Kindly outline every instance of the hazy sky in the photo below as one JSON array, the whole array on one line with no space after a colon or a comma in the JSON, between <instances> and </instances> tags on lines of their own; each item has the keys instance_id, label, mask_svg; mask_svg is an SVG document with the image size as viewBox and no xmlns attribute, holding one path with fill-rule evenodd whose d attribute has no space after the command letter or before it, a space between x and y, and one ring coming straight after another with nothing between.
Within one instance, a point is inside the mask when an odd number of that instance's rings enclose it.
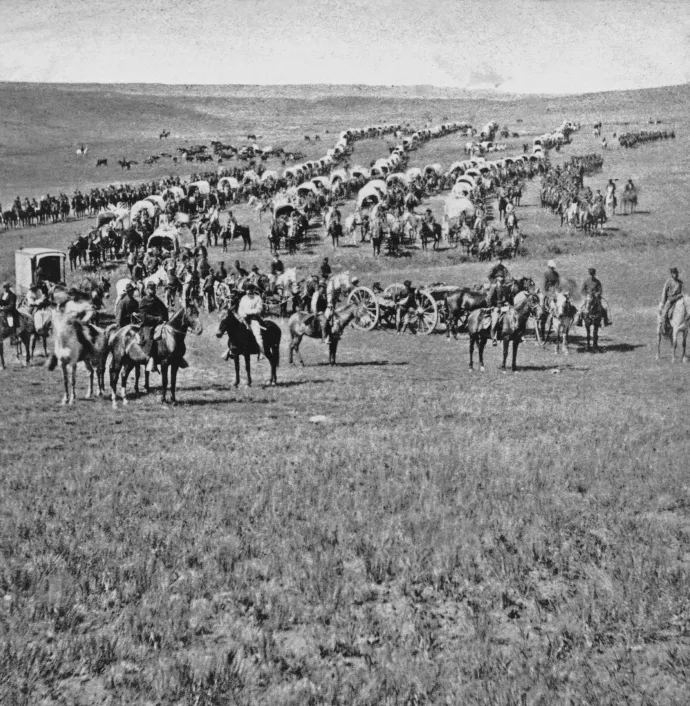
<instances>
[{"instance_id":1,"label":"hazy sky","mask_svg":"<svg viewBox=\"0 0 690 706\"><path fill-rule=\"evenodd\" d=\"M471 88L496 87L503 91L571 93L675 84L690 82L690 0L303 0L0 0L0 81L214 83L270 84L301 83L427 84Z\"/></svg>"}]
</instances>

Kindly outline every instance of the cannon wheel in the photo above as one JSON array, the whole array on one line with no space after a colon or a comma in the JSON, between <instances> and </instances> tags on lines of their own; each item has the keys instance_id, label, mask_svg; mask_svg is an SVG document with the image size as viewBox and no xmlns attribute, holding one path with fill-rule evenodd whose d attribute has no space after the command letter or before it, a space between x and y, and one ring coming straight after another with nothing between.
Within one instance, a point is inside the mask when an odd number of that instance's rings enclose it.
<instances>
[{"instance_id":1,"label":"cannon wheel","mask_svg":"<svg viewBox=\"0 0 690 706\"><path fill-rule=\"evenodd\" d=\"M404 285L401 283L392 283L385 288L382 295L386 298L390 298L394 301L398 294L404 289Z\"/></svg>"},{"instance_id":2,"label":"cannon wheel","mask_svg":"<svg viewBox=\"0 0 690 706\"><path fill-rule=\"evenodd\" d=\"M436 301L430 293L419 289L416 294L417 305L416 320L413 322L416 326L417 333L421 335L428 335L432 333L438 324L439 317L438 306Z\"/></svg>"},{"instance_id":3,"label":"cannon wheel","mask_svg":"<svg viewBox=\"0 0 690 706\"><path fill-rule=\"evenodd\" d=\"M356 288L348 295L348 304L354 304L357 308L353 324L358 329L368 331L374 329L378 323L380 315L380 310L378 302L372 290L366 287L361 286Z\"/></svg>"}]
</instances>

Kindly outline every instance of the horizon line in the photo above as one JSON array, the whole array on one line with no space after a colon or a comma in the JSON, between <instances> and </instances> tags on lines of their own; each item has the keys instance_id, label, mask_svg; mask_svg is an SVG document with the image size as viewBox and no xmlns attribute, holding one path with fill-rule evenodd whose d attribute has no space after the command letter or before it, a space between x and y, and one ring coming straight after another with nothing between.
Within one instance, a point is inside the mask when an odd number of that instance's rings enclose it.
<instances>
[{"instance_id":1,"label":"horizon line","mask_svg":"<svg viewBox=\"0 0 690 706\"><path fill-rule=\"evenodd\" d=\"M580 93L522 92L503 91L498 87L480 87L443 86L432 84L378 84L356 83L205 83L173 82L82 82L22 80L21 81L0 79L0 86L20 85L39 86L93 86L106 87L129 86L154 87L211 87L234 88L304 88L329 88L388 89L397 89L430 90L442 92L482 93L496 96L521 98L530 97L544 97L555 98L655 90L673 89L690 86L690 81L674 84L667 84L629 88L594 90Z\"/></svg>"}]
</instances>

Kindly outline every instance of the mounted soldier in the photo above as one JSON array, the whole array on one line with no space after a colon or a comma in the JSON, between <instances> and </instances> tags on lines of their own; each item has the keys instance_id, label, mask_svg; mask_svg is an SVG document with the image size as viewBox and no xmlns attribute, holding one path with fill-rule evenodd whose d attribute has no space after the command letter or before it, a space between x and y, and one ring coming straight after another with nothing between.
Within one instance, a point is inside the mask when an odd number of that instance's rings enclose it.
<instances>
[{"instance_id":1,"label":"mounted soldier","mask_svg":"<svg viewBox=\"0 0 690 706\"><path fill-rule=\"evenodd\" d=\"M660 307L661 321L665 328L669 326L669 315L674 305L683 295L683 283L679 276L679 271L675 266L670 269L671 277L665 283L662 292Z\"/></svg>"},{"instance_id":2,"label":"mounted soldier","mask_svg":"<svg viewBox=\"0 0 690 706\"><path fill-rule=\"evenodd\" d=\"M487 297L487 303L491 310L491 338L493 346L497 346L497 333L498 325L502 317L503 309L509 302L509 289L506 287L503 275L498 274L495 279L494 283L489 290Z\"/></svg>"},{"instance_id":3,"label":"mounted soldier","mask_svg":"<svg viewBox=\"0 0 690 706\"><path fill-rule=\"evenodd\" d=\"M262 335L262 330L264 326L262 318L264 307L263 301L255 284L249 283L246 289L246 293L240 301L238 308L238 317L252 333L261 354L265 356Z\"/></svg>"},{"instance_id":4,"label":"mounted soldier","mask_svg":"<svg viewBox=\"0 0 690 706\"><path fill-rule=\"evenodd\" d=\"M139 303L134 296L135 286L129 281L125 287L125 292L118 302L116 308L115 315L115 319L118 329L134 323L133 318L140 311Z\"/></svg>"},{"instance_id":5,"label":"mounted soldier","mask_svg":"<svg viewBox=\"0 0 690 706\"><path fill-rule=\"evenodd\" d=\"M603 321L605 326L611 325L611 323L607 304L602 300L603 290L601 282L596 276L596 270L590 267L588 271L589 276L584 282L582 286L581 293L584 297L584 299L578 315L577 325L582 325L584 319L590 316L593 309L597 305L601 307Z\"/></svg>"},{"instance_id":6,"label":"mounted soldier","mask_svg":"<svg viewBox=\"0 0 690 706\"><path fill-rule=\"evenodd\" d=\"M167 306L156 296L156 286L154 282L148 282L145 288L145 294L138 306L141 319L140 339L142 348L147 358L146 371L151 372L158 372L156 361L156 343L154 339L155 330L161 324L168 321L169 317Z\"/></svg>"},{"instance_id":7,"label":"mounted soldier","mask_svg":"<svg viewBox=\"0 0 690 706\"><path fill-rule=\"evenodd\" d=\"M544 294L548 297L554 297L560 290L560 276L556 269L556 265L555 261L551 260L547 264L548 268L544 275Z\"/></svg>"}]
</instances>

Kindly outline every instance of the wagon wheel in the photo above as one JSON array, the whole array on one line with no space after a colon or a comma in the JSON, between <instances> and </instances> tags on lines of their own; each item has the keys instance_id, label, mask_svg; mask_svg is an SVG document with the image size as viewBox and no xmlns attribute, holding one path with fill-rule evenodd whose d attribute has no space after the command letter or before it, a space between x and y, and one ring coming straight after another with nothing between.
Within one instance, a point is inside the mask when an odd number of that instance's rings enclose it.
<instances>
[{"instance_id":1,"label":"wagon wheel","mask_svg":"<svg viewBox=\"0 0 690 706\"><path fill-rule=\"evenodd\" d=\"M393 301L395 301L398 295L404 289L404 285L400 283L392 283L385 288L383 292L383 297L390 299Z\"/></svg>"},{"instance_id":2,"label":"wagon wheel","mask_svg":"<svg viewBox=\"0 0 690 706\"><path fill-rule=\"evenodd\" d=\"M348 303L356 306L356 312L353 324L356 328L369 331L373 329L379 321L380 311L379 305L375 295L369 288L360 286L354 289L348 296Z\"/></svg>"},{"instance_id":3,"label":"wagon wheel","mask_svg":"<svg viewBox=\"0 0 690 706\"><path fill-rule=\"evenodd\" d=\"M423 335L427 335L433 332L438 322L439 316L437 301L427 292L422 290L416 293L417 308L411 314L417 333Z\"/></svg>"}]
</instances>

